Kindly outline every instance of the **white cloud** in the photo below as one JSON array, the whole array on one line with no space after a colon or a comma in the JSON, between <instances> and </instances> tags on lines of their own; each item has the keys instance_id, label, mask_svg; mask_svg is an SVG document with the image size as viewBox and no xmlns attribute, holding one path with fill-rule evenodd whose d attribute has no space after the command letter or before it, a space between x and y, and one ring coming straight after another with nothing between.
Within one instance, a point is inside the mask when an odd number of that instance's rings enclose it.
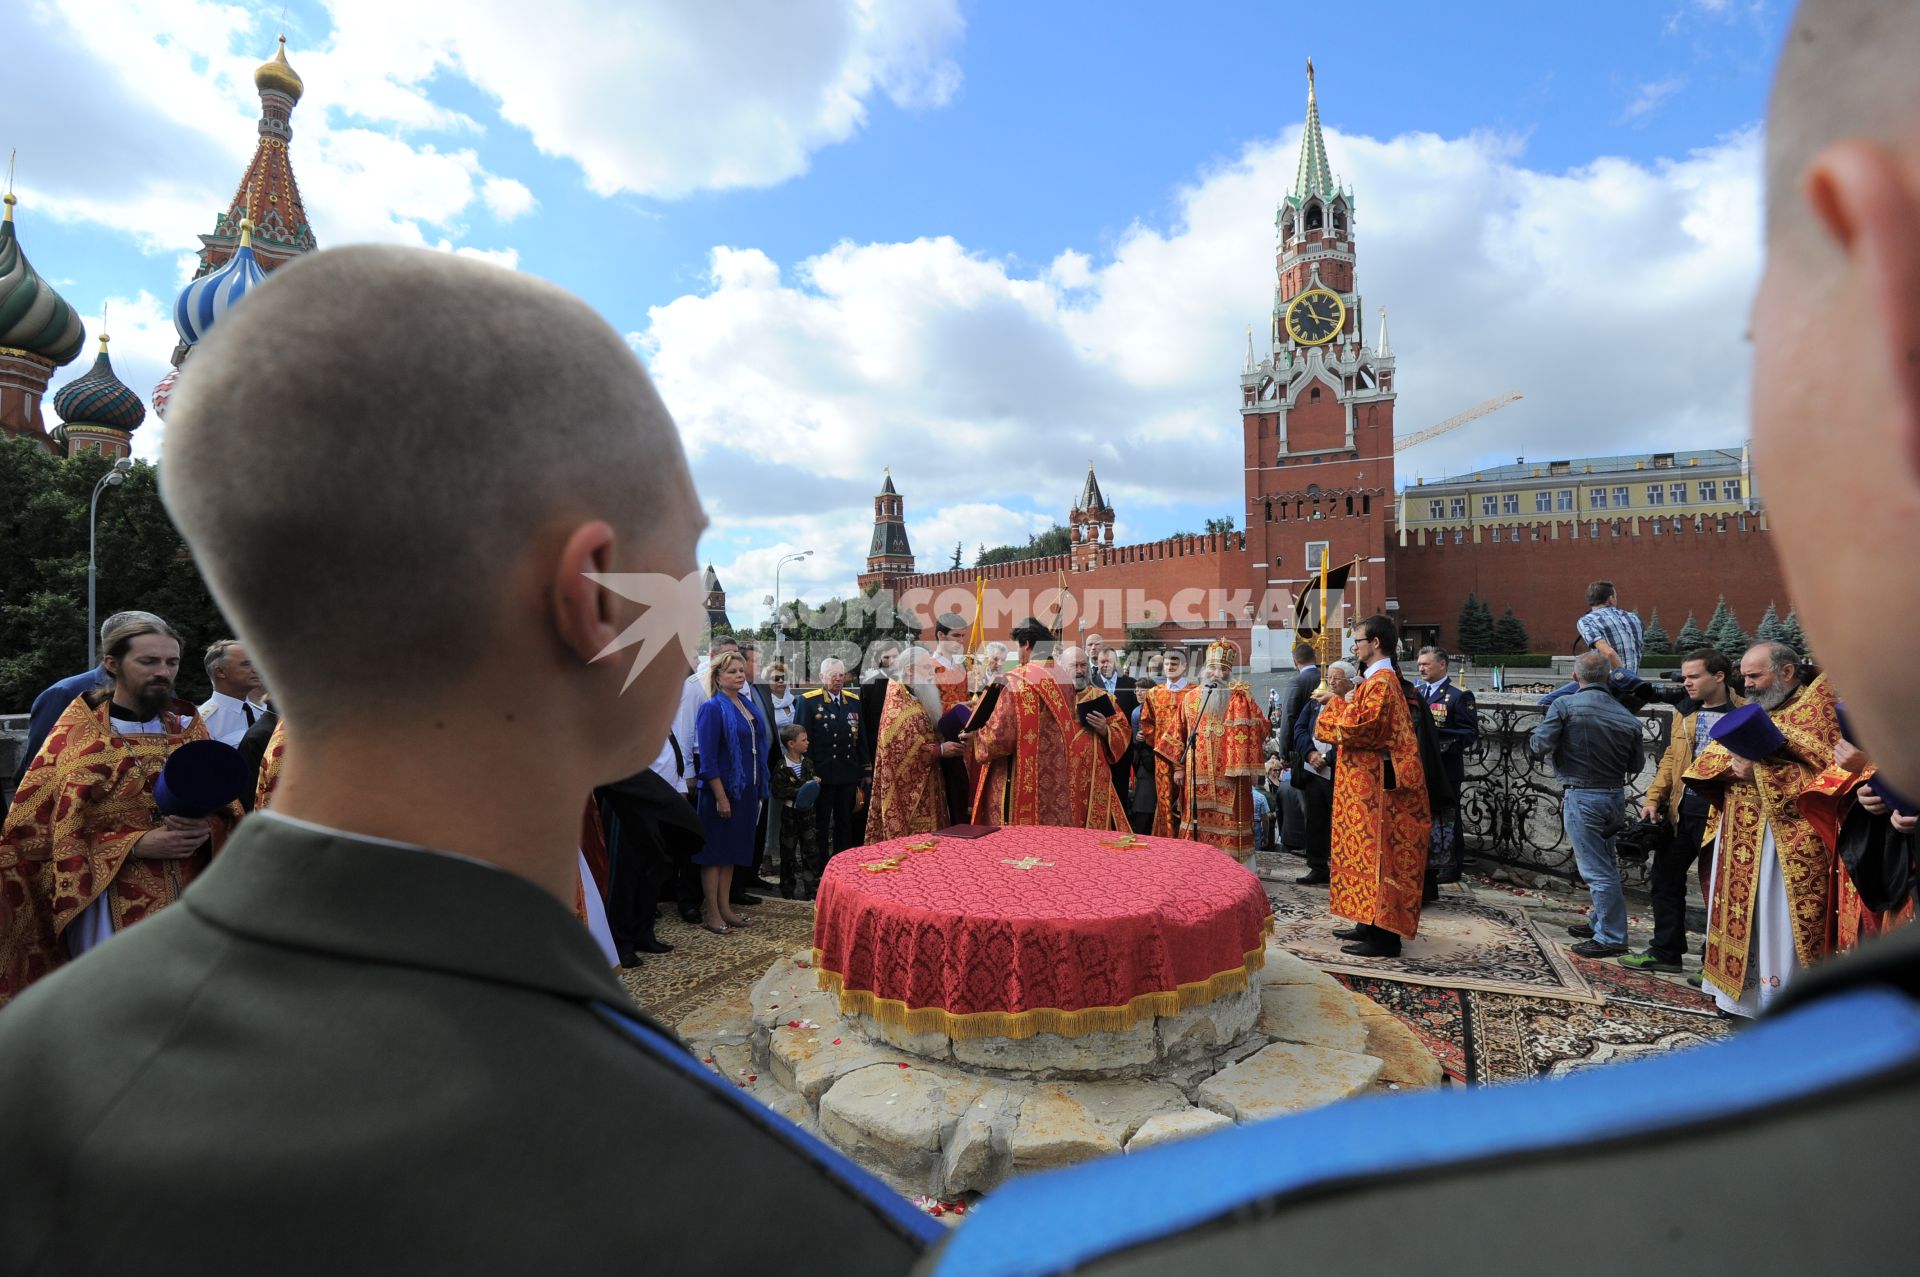
<instances>
[{"instance_id":1,"label":"white cloud","mask_svg":"<svg viewBox=\"0 0 1920 1277\"><path fill-rule=\"evenodd\" d=\"M847 140L864 124L870 104L878 95L909 110L943 105L958 87L961 73L947 53L964 28L955 0L743 0L714 6L662 0L611 7L591 0L550 0L538 7L538 38L529 38L527 8L520 0L466 0L462 3L392 5L391 0L328 0L340 83L352 93L345 106L371 118L410 124L439 118L426 88L439 73L462 77L496 101L501 118L526 131L542 152L572 160L598 195L628 192L671 198L697 190L771 185L804 172L813 151Z\"/></svg>"},{"instance_id":2,"label":"white cloud","mask_svg":"<svg viewBox=\"0 0 1920 1277\"><path fill-rule=\"evenodd\" d=\"M953 542L1009 541L1065 515L1091 456L1108 495L1136 527L1163 528L1151 511L1172 501L1239 509L1242 489L1237 380L1248 324L1264 336L1272 300L1273 206L1293 181L1298 134L1257 145L1182 191L1173 225L1132 227L1103 262L1066 247L1036 276L971 252L951 238L832 247L786 271L756 248L716 247L707 288L651 310L648 328L633 335L683 429L720 539L792 509L847 567L827 588L845 591L860 563L882 466L891 465L923 567L944 567ZM1329 147L1355 191L1364 323L1372 334L1382 302L1390 306L1400 377L1397 429L1405 435L1510 388L1526 400L1402 457L1400 479L1464 471L1522 454L1544 457L1737 444L1744 435L1747 353L1741 334L1759 251L1759 135L1747 131L1675 160L1645 165L1609 157L1557 174L1529 168L1510 138L1330 137Z\"/></svg>"},{"instance_id":3,"label":"white cloud","mask_svg":"<svg viewBox=\"0 0 1920 1277\"><path fill-rule=\"evenodd\" d=\"M537 202L530 189L521 182L511 178L491 177L483 184L482 195L489 209L503 221L511 221L533 210Z\"/></svg>"},{"instance_id":4,"label":"white cloud","mask_svg":"<svg viewBox=\"0 0 1920 1277\"><path fill-rule=\"evenodd\" d=\"M31 41L31 53L20 60L26 131L36 143L23 168L21 186L49 216L92 222L128 235L146 253L176 252L213 227L255 147L259 103L252 72L274 46L265 23L244 8L201 0L47 0L27 10L15 34ZM519 181L489 173L475 149L418 143L400 135L412 127L475 132L472 122L413 95L387 93L335 51L299 49L296 42L289 55L309 86L293 116L295 169L316 235L323 244L365 241L429 244L429 231L462 239L466 213L482 203L504 222L531 210L534 197ZM42 80L63 109L42 111ZM380 129L344 122L347 115L375 121ZM352 47L352 31L339 36Z\"/></svg>"},{"instance_id":5,"label":"white cloud","mask_svg":"<svg viewBox=\"0 0 1920 1277\"><path fill-rule=\"evenodd\" d=\"M1639 85L1635 96L1622 113L1621 122L1641 123L1657 111L1665 101L1685 87L1685 80L1678 77L1670 77L1660 81L1643 83Z\"/></svg>"}]
</instances>

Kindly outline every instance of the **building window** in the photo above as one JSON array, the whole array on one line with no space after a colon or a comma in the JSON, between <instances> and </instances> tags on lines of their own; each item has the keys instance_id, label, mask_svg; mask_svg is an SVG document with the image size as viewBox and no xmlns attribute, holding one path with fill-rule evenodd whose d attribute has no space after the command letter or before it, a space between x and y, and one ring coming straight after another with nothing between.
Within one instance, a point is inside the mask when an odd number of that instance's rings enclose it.
<instances>
[{"instance_id":1,"label":"building window","mask_svg":"<svg viewBox=\"0 0 1920 1277\"><path fill-rule=\"evenodd\" d=\"M1669 503L1678 506L1685 505L1687 501L1687 488L1684 482L1672 483L1669 488Z\"/></svg>"},{"instance_id":2,"label":"building window","mask_svg":"<svg viewBox=\"0 0 1920 1277\"><path fill-rule=\"evenodd\" d=\"M1591 509L1608 509L1608 494L1605 488L1596 488L1589 491L1589 501Z\"/></svg>"},{"instance_id":3,"label":"building window","mask_svg":"<svg viewBox=\"0 0 1920 1277\"><path fill-rule=\"evenodd\" d=\"M1674 464L1674 454L1655 454L1652 458L1652 464L1654 468L1672 468Z\"/></svg>"},{"instance_id":4,"label":"building window","mask_svg":"<svg viewBox=\"0 0 1920 1277\"><path fill-rule=\"evenodd\" d=\"M1530 539L1537 542L1540 538L1540 531L1539 526L1535 525L1530 528Z\"/></svg>"},{"instance_id":5,"label":"building window","mask_svg":"<svg viewBox=\"0 0 1920 1277\"><path fill-rule=\"evenodd\" d=\"M1570 489L1560 489L1556 495L1556 511L1561 512L1570 512L1575 510L1574 492Z\"/></svg>"},{"instance_id":6,"label":"building window","mask_svg":"<svg viewBox=\"0 0 1920 1277\"><path fill-rule=\"evenodd\" d=\"M1483 494L1481 498L1481 507L1480 512L1482 517L1487 518L1497 517L1498 511L1498 496L1491 494Z\"/></svg>"},{"instance_id":7,"label":"building window","mask_svg":"<svg viewBox=\"0 0 1920 1277\"><path fill-rule=\"evenodd\" d=\"M1321 388L1317 385L1311 388L1309 399L1313 402L1318 402L1321 398Z\"/></svg>"},{"instance_id":8,"label":"building window","mask_svg":"<svg viewBox=\"0 0 1920 1277\"><path fill-rule=\"evenodd\" d=\"M1589 538L1598 539L1599 535L1599 524L1597 520L1595 521L1590 521L1588 532Z\"/></svg>"},{"instance_id":9,"label":"building window","mask_svg":"<svg viewBox=\"0 0 1920 1277\"><path fill-rule=\"evenodd\" d=\"M1317 575L1321 569L1321 562L1327 553L1329 542L1325 541L1311 541L1306 544L1305 568L1308 573Z\"/></svg>"},{"instance_id":10,"label":"building window","mask_svg":"<svg viewBox=\"0 0 1920 1277\"><path fill-rule=\"evenodd\" d=\"M1664 520L1656 518L1651 521L1651 534L1657 536L1662 535Z\"/></svg>"},{"instance_id":11,"label":"building window","mask_svg":"<svg viewBox=\"0 0 1920 1277\"><path fill-rule=\"evenodd\" d=\"M1453 543L1457 545L1464 543L1465 537L1464 530L1459 528L1454 528L1452 534Z\"/></svg>"},{"instance_id":12,"label":"building window","mask_svg":"<svg viewBox=\"0 0 1920 1277\"><path fill-rule=\"evenodd\" d=\"M1712 480L1704 480L1698 482L1699 499L1703 502L1714 502L1716 498L1717 484Z\"/></svg>"},{"instance_id":13,"label":"building window","mask_svg":"<svg viewBox=\"0 0 1920 1277\"><path fill-rule=\"evenodd\" d=\"M1496 544L1502 542L1502 529L1496 525L1491 531L1491 541Z\"/></svg>"},{"instance_id":14,"label":"building window","mask_svg":"<svg viewBox=\"0 0 1920 1277\"><path fill-rule=\"evenodd\" d=\"M1456 520L1466 519L1467 511L1466 497L1454 497L1449 499L1449 517Z\"/></svg>"},{"instance_id":15,"label":"building window","mask_svg":"<svg viewBox=\"0 0 1920 1277\"><path fill-rule=\"evenodd\" d=\"M1741 500L1741 482L1737 480L1727 480L1722 482L1722 494L1724 500L1732 502Z\"/></svg>"},{"instance_id":16,"label":"building window","mask_svg":"<svg viewBox=\"0 0 1920 1277\"><path fill-rule=\"evenodd\" d=\"M1535 492L1535 513L1550 513L1553 508L1553 492L1544 490Z\"/></svg>"},{"instance_id":17,"label":"building window","mask_svg":"<svg viewBox=\"0 0 1920 1277\"><path fill-rule=\"evenodd\" d=\"M1630 508L1630 491L1628 487L1614 487L1612 496L1614 508Z\"/></svg>"},{"instance_id":18,"label":"building window","mask_svg":"<svg viewBox=\"0 0 1920 1277\"><path fill-rule=\"evenodd\" d=\"M1520 497L1518 493L1507 493L1502 495L1502 513L1509 516L1518 515L1520 511Z\"/></svg>"},{"instance_id":19,"label":"building window","mask_svg":"<svg viewBox=\"0 0 1920 1277\"><path fill-rule=\"evenodd\" d=\"M1647 504L1651 506L1664 505L1665 491L1664 485L1656 483L1647 485L1646 490Z\"/></svg>"},{"instance_id":20,"label":"building window","mask_svg":"<svg viewBox=\"0 0 1920 1277\"><path fill-rule=\"evenodd\" d=\"M1684 532L1684 521L1682 517L1676 516L1673 521L1673 530L1676 535Z\"/></svg>"}]
</instances>

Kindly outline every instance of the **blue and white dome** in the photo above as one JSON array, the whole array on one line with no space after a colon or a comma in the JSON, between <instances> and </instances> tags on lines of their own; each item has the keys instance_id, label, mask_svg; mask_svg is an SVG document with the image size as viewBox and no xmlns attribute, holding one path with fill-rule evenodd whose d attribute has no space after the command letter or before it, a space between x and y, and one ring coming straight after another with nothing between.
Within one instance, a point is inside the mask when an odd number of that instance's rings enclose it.
<instances>
[{"instance_id":1,"label":"blue and white dome","mask_svg":"<svg viewBox=\"0 0 1920 1277\"><path fill-rule=\"evenodd\" d=\"M190 347L199 343L219 320L251 290L264 282L264 272L256 260L251 243L252 222L242 218L239 245L233 257L218 269L189 283L176 301L174 320L182 342Z\"/></svg>"}]
</instances>

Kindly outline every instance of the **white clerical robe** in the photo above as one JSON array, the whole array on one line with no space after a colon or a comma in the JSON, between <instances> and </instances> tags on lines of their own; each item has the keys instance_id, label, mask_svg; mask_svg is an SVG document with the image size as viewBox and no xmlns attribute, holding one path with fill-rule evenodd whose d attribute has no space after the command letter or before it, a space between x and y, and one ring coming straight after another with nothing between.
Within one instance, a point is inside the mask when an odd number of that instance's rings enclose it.
<instances>
[{"instance_id":1,"label":"white clerical robe","mask_svg":"<svg viewBox=\"0 0 1920 1277\"><path fill-rule=\"evenodd\" d=\"M1784 878L1770 821L1763 830L1750 943L1750 958L1746 983L1738 999L1732 998L1709 983L1706 987L1721 1010L1729 1014L1750 1018L1759 1016L1782 991L1800 967L1794 945L1792 922ZM1714 865L1721 863L1717 840L1714 849ZM1710 909L1716 896L1710 885L1708 895Z\"/></svg>"}]
</instances>

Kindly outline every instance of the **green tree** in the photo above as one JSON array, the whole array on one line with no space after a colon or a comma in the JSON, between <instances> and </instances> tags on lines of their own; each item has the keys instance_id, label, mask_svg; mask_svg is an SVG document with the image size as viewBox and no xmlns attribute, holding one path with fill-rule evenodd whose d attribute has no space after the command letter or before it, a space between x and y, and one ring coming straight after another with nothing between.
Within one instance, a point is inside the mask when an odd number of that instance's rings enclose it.
<instances>
[{"instance_id":1,"label":"green tree","mask_svg":"<svg viewBox=\"0 0 1920 1277\"><path fill-rule=\"evenodd\" d=\"M1773 603L1769 602L1761 620L1752 635L1755 642L1785 642L1781 636L1783 628Z\"/></svg>"},{"instance_id":2,"label":"green tree","mask_svg":"<svg viewBox=\"0 0 1920 1277\"><path fill-rule=\"evenodd\" d=\"M1707 642L1737 665L1746 650L1751 644L1750 639L1740 626L1734 613L1727 605L1722 594L1707 628Z\"/></svg>"},{"instance_id":3,"label":"green tree","mask_svg":"<svg viewBox=\"0 0 1920 1277\"><path fill-rule=\"evenodd\" d=\"M22 712L49 683L83 669L86 663L88 509L93 487L110 463L92 452L70 460L54 457L33 441L0 441L0 710ZM198 701L209 692L198 654L212 640L233 636L160 502L156 469L137 462L122 483L102 491L96 528L98 619L127 608L151 611L163 617L182 637L184 649L179 694Z\"/></svg>"},{"instance_id":4,"label":"green tree","mask_svg":"<svg viewBox=\"0 0 1920 1277\"><path fill-rule=\"evenodd\" d=\"M1645 652L1653 654L1667 654L1673 651L1673 643L1661 623L1658 610L1654 609L1643 631L1643 640Z\"/></svg>"},{"instance_id":5,"label":"green tree","mask_svg":"<svg viewBox=\"0 0 1920 1277\"><path fill-rule=\"evenodd\" d=\"M1490 651L1501 653L1523 653L1529 650L1529 636L1524 626L1511 608L1507 608L1493 627Z\"/></svg>"},{"instance_id":6,"label":"green tree","mask_svg":"<svg viewBox=\"0 0 1920 1277\"><path fill-rule=\"evenodd\" d=\"M1684 654L1708 645L1707 635L1698 625L1692 612L1689 612L1682 628L1674 641L1674 651Z\"/></svg>"},{"instance_id":7,"label":"green tree","mask_svg":"<svg viewBox=\"0 0 1920 1277\"><path fill-rule=\"evenodd\" d=\"M1235 531L1235 520L1232 515L1219 518L1210 518L1206 520L1205 530L1206 534L1226 534Z\"/></svg>"},{"instance_id":8,"label":"green tree","mask_svg":"<svg viewBox=\"0 0 1920 1277\"><path fill-rule=\"evenodd\" d=\"M1798 652L1804 657L1808 656L1806 637L1797 618L1797 610L1791 610L1781 625L1781 635L1779 640Z\"/></svg>"},{"instance_id":9,"label":"green tree","mask_svg":"<svg viewBox=\"0 0 1920 1277\"><path fill-rule=\"evenodd\" d=\"M1490 608L1471 591L1461 609L1458 631L1458 645L1461 652L1471 655L1475 655L1496 650L1494 643L1494 630Z\"/></svg>"},{"instance_id":10,"label":"green tree","mask_svg":"<svg viewBox=\"0 0 1920 1277\"><path fill-rule=\"evenodd\" d=\"M1005 545L989 548L982 546L976 559L976 566L986 566L994 564L1019 561L1068 552L1071 546L1071 530L1063 525L1055 524L1047 530L1029 537L1027 544L1023 546Z\"/></svg>"},{"instance_id":11,"label":"green tree","mask_svg":"<svg viewBox=\"0 0 1920 1277\"><path fill-rule=\"evenodd\" d=\"M954 569L958 569L962 566L963 548L963 542L957 541L953 554L951 566Z\"/></svg>"}]
</instances>

